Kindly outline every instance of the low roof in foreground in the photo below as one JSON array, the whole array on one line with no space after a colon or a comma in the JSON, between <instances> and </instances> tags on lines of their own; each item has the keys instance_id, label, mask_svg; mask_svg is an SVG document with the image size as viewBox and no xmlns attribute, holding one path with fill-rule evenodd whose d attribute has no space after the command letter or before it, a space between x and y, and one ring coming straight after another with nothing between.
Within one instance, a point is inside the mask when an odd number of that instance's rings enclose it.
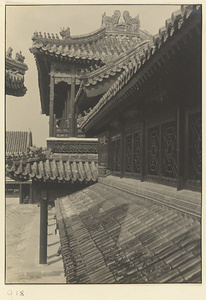
<instances>
[{"instance_id":1,"label":"low roof in foreground","mask_svg":"<svg viewBox=\"0 0 206 300\"><path fill-rule=\"evenodd\" d=\"M42 159L37 157L28 159L28 158L17 160L12 159L7 161L6 172L9 177L16 180L22 181L26 181L31 179L34 181L44 182L73 183L82 183L80 182L89 183L95 182L98 180L98 176L97 165L96 161L85 161L77 160L48 158Z\"/></svg>"},{"instance_id":2,"label":"low roof in foreground","mask_svg":"<svg viewBox=\"0 0 206 300\"><path fill-rule=\"evenodd\" d=\"M56 200L57 218L59 225L62 258L64 262L67 283L77 283L81 284L90 283L106 283L184 283L201 282L201 252L200 223L198 219L182 213L165 205L161 205L156 202L141 198L101 183L97 183L89 187L69 196Z\"/></svg>"}]
</instances>

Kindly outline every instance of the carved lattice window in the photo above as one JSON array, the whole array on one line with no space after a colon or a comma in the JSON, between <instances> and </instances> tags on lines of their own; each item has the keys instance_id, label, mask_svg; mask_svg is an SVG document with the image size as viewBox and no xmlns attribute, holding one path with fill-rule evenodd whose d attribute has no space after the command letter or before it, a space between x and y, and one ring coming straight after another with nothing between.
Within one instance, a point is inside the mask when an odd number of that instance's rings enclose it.
<instances>
[{"instance_id":1,"label":"carved lattice window","mask_svg":"<svg viewBox=\"0 0 206 300\"><path fill-rule=\"evenodd\" d=\"M125 154L125 172L130 172L128 173L132 172L132 135L130 135L126 137L126 141Z\"/></svg>"},{"instance_id":2,"label":"carved lattice window","mask_svg":"<svg viewBox=\"0 0 206 300\"><path fill-rule=\"evenodd\" d=\"M177 131L176 120L169 122L162 125L161 126L161 175L165 177L176 178L177 178L177 150L176 152L177 146Z\"/></svg>"},{"instance_id":3,"label":"carved lattice window","mask_svg":"<svg viewBox=\"0 0 206 300\"><path fill-rule=\"evenodd\" d=\"M140 132L136 132L134 135L133 146L134 155L133 160L133 172L136 173L140 174L141 155L141 147L140 136Z\"/></svg>"},{"instance_id":4,"label":"carved lattice window","mask_svg":"<svg viewBox=\"0 0 206 300\"><path fill-rule=\"evenodd\" d=\"M120 135L116 136L111 139L111 151L110 153L111 171L118 171L119 173L121 166L121 142Z\"/></svg>"},{"instance_id":5,"label":"carved lattice window","mask_svg":"<svg viewBox=\"0 0 206 300\"><path fill-rule=\"evenodd\" d=\"M202 168L202 121L201 112L196 112L192 114L189 114L189 120L188 118L189 123L188 125L189 135L189 139L188 143L189 149L189 179L196 180L201 180Z\"/></svg>"},{"instance_id":6,"label":"carved lattice window","mask_svg":"<svg viewBox=\"0 0 206 300\"><path fill-rule=\"evenodd\" d=\"M157 127L151 128L148 131L148 174L151 175L159 175L160 157L159 158L160 144L160 128L158 125Z\"/></svg>"},{"instance_id":7,"label":"carved lattice window","mask_svg":"<svg viewBox=\"0 0 206 300\"><path fill-rule=\"evenodd\" d=\"M177 178L177 126L176 119L174 119L169 122L163 123L159 126L153 127L148 130L148 175L156 175L173 179L173 178Z\"/></svg>"}]
</instances>

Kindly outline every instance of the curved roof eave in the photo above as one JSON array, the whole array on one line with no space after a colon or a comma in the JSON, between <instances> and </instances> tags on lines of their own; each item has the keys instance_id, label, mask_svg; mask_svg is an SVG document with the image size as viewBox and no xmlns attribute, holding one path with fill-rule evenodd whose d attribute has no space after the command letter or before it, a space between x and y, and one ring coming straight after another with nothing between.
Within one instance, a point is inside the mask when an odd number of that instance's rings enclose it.
<instances>
[{"instance_id":1,"label":"curved roof eave","mask_svg":"<svg viewBox=\"0 0 206 300\"><path fill-rule=\"evenodd\" d=\"M131 78L143 66L145 62L149 60L158 51L161 46L167 42L169 38L172 39L176 32L177 32L181 29L183 24L188 20L190 16L195 14L195 12L201 9L201 5L182 5L180 10L176 11L172 14L171 18L166 20L164 27L160 28L158 34L154 35L153 40L153 45L147 49L145 49L144 54L141 58L137 63L130 66L121 74L115 82L110 88L103 96L92 110L85 116L84 120L81 125L81 129L84 130L86 126L88 128L91 121L102 109L109 101L112 98L119 92L121 91Z\"/></svg>"}]
</instances>

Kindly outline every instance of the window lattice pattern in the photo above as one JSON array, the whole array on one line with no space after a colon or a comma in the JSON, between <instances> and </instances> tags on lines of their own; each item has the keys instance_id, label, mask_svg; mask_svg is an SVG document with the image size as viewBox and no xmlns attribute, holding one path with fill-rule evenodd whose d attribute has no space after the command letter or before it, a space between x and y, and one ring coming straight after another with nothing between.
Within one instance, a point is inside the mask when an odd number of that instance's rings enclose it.
<instances>
[{"instance_id":1,"label":"window lattice pattern","mask_svg":"<svg viewBox=\"0 0 206 300\"><path fill-rule=\"evenodd\" d=\"M148 174L151 175L159 175L159 170L160 160L159 156L160 144L160 133L159 126L155 127L148 130Z\"/></svg>"},{"instance_id":2,"label":"window lattice pattern","mask_svg":"<svg viewBox=\"0 0 206 300\"><path fill-rule=\"evenodd\" d=\"M125 171L128 172L132 172L132 135L130 135L126 137L126 144L125 153L126 151L125 156Z\"/></svg>"},{"instance_id":3,"label":"window lattice pattern","mask_svg":"<svg viewBox=\"0 0 206 300\"><path fill-rule=\"evenodd\" d=\"M134 173L136 173L140 174L141 155L141 147L140 136L140 132L136 132L134 135L134 139L133 143L134 147L134 157L133 161Z\"/></svg>"},{"instance_id":4,"label":"window lattice pattern","mask_svg":"<svg viewBox=\"0 0 206 300\"><path fill-rule=\"evenodd\" d=\"M189 179L196 180L201 180L202 168L202 128L201 124L202 124L201 112L195 112L197 113L190 114L189 117L189 168Z\"/></svg>"},{"instance_id":5,"label":"window lattice pattern","mask_svg":"<svg viewBox=\"0 0 206 300\"><path fill-rule=\"evenodd\" d=\"M162 149L161 156L161 175L165 177L176 178L177 178L177 150L176 152L177 146L177 130L176 121L171 121L173 122L166 123L162 125L161 126L161 151Z\"/></svg>"}]
</instances>

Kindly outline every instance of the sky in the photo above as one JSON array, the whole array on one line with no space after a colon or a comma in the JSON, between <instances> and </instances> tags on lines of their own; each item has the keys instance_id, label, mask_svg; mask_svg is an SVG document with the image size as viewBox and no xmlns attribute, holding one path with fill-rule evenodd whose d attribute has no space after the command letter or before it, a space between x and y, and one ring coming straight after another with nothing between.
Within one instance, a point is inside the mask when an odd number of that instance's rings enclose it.
<instances>
[{"instance_id":1,"label":"sky","mask_svg":"<svg viewBox=\"0 0 206 300\"><path fill-rule=\"evenodd\" d=\"M13 58L15 58L15 54L21 50L28 68L25 74L25 86L28 88L26 94L22 97L6 96L6 130L13 131L26 131L31 130L33 138L33 144L39 147L46 147L46 138L49 137L49 118L41 113L40 97L39 93L37 69L33 54L28 50L32 45L32 36L35 31L50 33L59 34L61 28L66 27L70 27L71 36L84 34L92 32L100 28L102 15L105 11L108 16L112 16L116 8L122 12L128 10L133 18L139 14L141 28L152 34L156 34L161 27L165 25L166 19L170 18L172 13L179 9L181 6L169 5L99 5L58 5L14 6L6 6L6 48L13 47Z\"/></svg>"}]
</instances>

